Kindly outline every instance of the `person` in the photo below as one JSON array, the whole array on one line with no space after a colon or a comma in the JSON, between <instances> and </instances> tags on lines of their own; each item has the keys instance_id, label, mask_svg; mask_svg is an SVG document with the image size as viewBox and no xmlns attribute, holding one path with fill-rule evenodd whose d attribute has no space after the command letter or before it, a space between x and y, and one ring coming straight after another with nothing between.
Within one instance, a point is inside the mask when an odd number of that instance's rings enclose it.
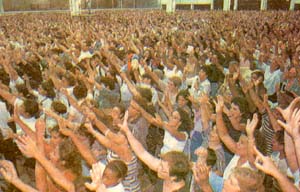
<instances>
[{"instance_id":1,"label":"person","mask_svg":"<svg viewBox=\"0 0 300 192\"><path fill-rule=\"evenodd\" d=\"M250 192L248 191L264 192L265 190L263 183L264 178L264 174L261 172L256 171L249 168L241 167L234 169L229 178L224 181L224 185L222 189L222 192ZM208 182L209 168L207 165L200 164L196 169L196 166L193 170L196 182L199 184L203 192L212 192L212 189Z\"/></svg>"},{"instance_id":2,"label":"person","mask_svg":"<svg viewBox=\"0 0 300 192\"><path fill-rule=\"evenodd\" d=\"M162 155L161 159L157 158L152 155L147 151L145 149L141 143L135 138L129 128L127 123L128 119L128 112L125 113L123 124L119 125L120 129L125 133L132 149L141 161L145 163L150 169L156 172L159 178L163 180L163 186L162 191L165 192L174 191L178 191L185 186L185 178L190 170L190 164L186 155L182 152L174 151L170 151Z\"/></svg>"},{"instance_id":3,"label":"person","mask_svg":"<svg viewBox=\"0 0 300 192\"><path fill-rule=\"evenodd\" d=\"M5 160L1 160L0 163L1 169L0 167L0 172L6 181L12 184L18 188L20 190L26 192L37 192L39 191L35 189L29 185L24 183L19 177L18 178L17 172L12 162Z\"/></svg>"},{"instance_id":4,"label":"person","mask_svg":"<svg viewBox=\"0 0 300 192\"><path fill-rule=\"evenodd\" d=\"M101 162L98 162L92 165L91 176L92 182L90 183L85 183L85 185L89 190L99 192L125 192L124 188L122 184L122 180L124 179L127 174L127 167L125 163L123 161L119 160L114 160L105 165Z\"/></svg>"}]
</instances>

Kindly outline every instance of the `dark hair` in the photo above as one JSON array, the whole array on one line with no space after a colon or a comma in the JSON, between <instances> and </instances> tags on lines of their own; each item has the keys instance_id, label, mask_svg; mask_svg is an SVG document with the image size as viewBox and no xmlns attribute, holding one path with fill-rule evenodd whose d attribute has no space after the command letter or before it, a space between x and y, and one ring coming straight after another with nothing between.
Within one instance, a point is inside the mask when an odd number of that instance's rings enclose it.
<instances>
[{"instance_id":1,"label":"dark hair","mask_svg":"<svg viewBox=\"0 0 300 192\"><path fill-rule=\"evenodd\" d=\"M165 154L161 155L163 160L168 162L169 166L169 175L171 176L175 176L177 181L185 180L186 175L189 173L190 169L190 164L187 156L182 152L174 151L170 151Z\"/></svg>"},{"instance_id":2,"label":"dark hair","mask_svg":"<svg viewBox=\"0 0 300 192\"><path fill-rule=\"evenodd\" d=\"M187 106L191 109L192 108L191 105L192 105L190 100L188 98L190 95L189 91L187 90L189 89L184 89L186 90L180 90L178 94L176 96L176 102L178 102L179 95L180 96L182 96L186 101L187 99Z\"/></svg>"},{"instance_id":3,"label":"dark hair","mask_svg":"<svg viewBox=\"0 0 300 192\"><path fill-rule=\"evenodd\" d=\"M73 76L68 73L66 73L63 77L68 81L66 82L70 85L68 86L75 86L76 82L76 80Z\"/></svg>"},{"instance_id":4,"label":"dark hair","mask_svg":"<svg viewBox=\"0 0 300 192\"><path fill-rule=\"evenodd\" d=\"M46 96L50 98L54 98L56 94L55 93L53 83L50 79L49 81L44 81L41 85L42 89L46 91Z\"/></svg>"},{"instance_id":5,"label":"dark hair","mask_svg":"<svg viewBox=\"0 0 300 192\"><path fill-rule=\"evenodd\" d=\"M154 117L155 116L155 112L156 112L154 107L151 102L148 102L145 98L139 97L134 97L134 99L146 112L150 114Z\"/></svg>"},{"instance_id":6,"label":"dark hair","mask_svg":"<svg viewBox=\"0 0 300 192\"><path fill-rule=\"evenodd\" d=\"M141 97L146 99L148 101L146 102L151 102L152 100L152 94L151 89L142 87L137 87L137 90L141 96Z\"/></svg>"},{"instance_id":7,"label":"dark hair","mask_svg":"<svg viewBox=\"0 0 300 192\"><path fill-rule=\"evenodd\" d=\"M242 114L242 121L245 122L246 122L249 117L250 119L250 113L247 100L245 98L241 97L235 97L232 99L232 103L238 106L240 111Z\"/></svg>"},{"instance_id":8,"label":"dark hair","mask_svg":"<svg viewBox=\"0 0 300 192\"><path fill-rule=\"evenodd\" d=\"M205 72L205 73L207 77L211 76L212 71L210 66L206 65L204 65L200 67L199 72L201 71Z\"/></svg>"},{"instance_id":9,"label":"dark hair","mask_svg":"<svg viewBox=\"0 0 300 192\"><path fill-rule=\"evenodd\" d=\"M209 148L207 148L208 156L207 154L206 164L209 166L214 166L216 164L217 158L215 151Z\"/></svg>"},{"instance_id":10,"label":"dark hair","mask_svg":"<svg viewBox=\"0 0 300 192\"><path fill-rule=\"evenodd\" d=\"M111 170L115 173L117 178L119 178L123 180L126 177L128 169L126 164L123 161L119 160L115 160L111 161L107 164L105 169L107 169L107 168Z\"/></svg>"},{"instance_id":11,"label":"dark hair","mask_svg":"<svg viewBox=\"0 0 300 192\"><path fill-rule=\"evenodd\" d=\"M53 101L51 105L51 106L54 110L56 112L59 114L63 114L67 112L67 109L65 105L60 101Z\"/></svg>"},{"instance_id":12,"label":"dark hair","mask_svg":"<svg viewBox=\"0 0 300 192\"><path fill-rule=\"evenodd\" d=\"M59 154L60 160L65 162L64 167L71 170L74 173L78 176L80 176L82 171L81 162L81 157L73 143L68 139L63 139L63 140L59 145Z\"/></svg>"},{"instance_id":13,"label":"dark hair","mask_svg":"<svg viewBox=\"0 0 300 192\"><path fill-rule=\"evenodd\" d=\"M38 116L39 110L39 106L37 102L31 99L25 99L23 104L24 106L25 112L29 113L31 117Z\"/></svg>"},{"instance_id":14,"label":"dark hair","mask_svg":"<svg viewBox=\"0 0 300 192\"><path fill-rule=\"evenodd\" d=\"M77 100L79 100L85 98L87 95L87 91L88 91L85 85L81 84L78 84L78 85L74 87L73 92L74 95Z\"/></svg>"},{"instance_id":15,"label":"dark hair","mask_svg":"<svg viewBox=\"0 0 300 192\"><path fill-rule=\"evenodd\" d=\"M115 88L114 79L107 77L101 77L100 79L100 83L102 83L106 86L108 86L110 90L114 90Z\"/></svg>"},{"instance_id":16,"label":"dark hair","mask_svg":"<svg viewBox=\"0 0 300 192\"><path fill-rule=\"evenodd\" d=\"M22 94L25 98L29 98L28 97L30 94L25 84L16 84L16 88L19 93L23 93Z\"/></svg>"},{"instance_id":17,"label":"dark hair","mask_svg":"<svg viewBox=\"0 0 300 192\"><path fill-rule=\"evenodd\" d=\"M181 108L177 108L176 110L179 114L180 115L180 119L181 123L178 129L178 131L184 131L188 133L189 134L193 127L193 123L192 120L189 115L185 110Z\"/></svg>"}]
</instances>

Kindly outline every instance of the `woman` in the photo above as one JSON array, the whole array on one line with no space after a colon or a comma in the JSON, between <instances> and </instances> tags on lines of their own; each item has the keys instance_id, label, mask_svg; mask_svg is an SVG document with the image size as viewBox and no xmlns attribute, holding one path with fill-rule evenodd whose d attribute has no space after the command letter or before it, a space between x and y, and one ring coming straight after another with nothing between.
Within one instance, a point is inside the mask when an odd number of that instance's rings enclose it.
<instances>
[{"instance_id":1,"label":"woman","mask_svg":"<svg viewBox=\"0 0 300 192\"><path fill-rule=\"evenodd\" d=\"M161 154L164 154L170 151L183 151L187 141L189 134L190 131L192 127L192 123L191 119L186 111L180 108L178 108L174 111L172 112L168 122L163 122L160 117L155 118L144 110L138 103L132 100L131 103L134 107L136 109L141 112L145 119L154 126L163 128L165 131L165 133L163 141L163 146L161 150Z\"/></svg>"},{"instance_id":2,"label":"woman","mask_svg":"<svg viewBox=\"0 0 300 192\"><path fill-rule=\"evenodd\" d=\"M185 180L184 180L190 169L190 165L187 156L184 155L184 153L176 151L170 151L162 155L161 160L151 155L133 135L131 131L129 130L127 122L128 118L128 113L126 113L124 119L123 124L118 125L126 135L131 147L140 160L144 162L150 169L156 172L159 178L163 180L163 192L175 192L181 190L185 185Z\"/></svg>"}]
</instances>

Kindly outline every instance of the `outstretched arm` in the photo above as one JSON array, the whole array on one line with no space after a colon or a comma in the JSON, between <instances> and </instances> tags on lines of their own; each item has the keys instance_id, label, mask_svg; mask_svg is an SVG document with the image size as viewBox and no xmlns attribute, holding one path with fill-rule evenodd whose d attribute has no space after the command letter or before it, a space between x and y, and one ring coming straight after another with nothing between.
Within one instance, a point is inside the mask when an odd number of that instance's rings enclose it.
<instances>
[{"instance_id":1,"label":"outstretched arm","mask_svg":"<svg viewBox=\"0 0 300 192\"><path fill-rule=\"evenodd\" d=\"M217 131L219 136L222 141L231 152L236 153L237 151L237 145L235 141L233 140L229 134L224 122L223 117L223 113L222 115L224 105L224 101L222 97L220 96L218 96L218 103L216 103L216 123Z\"/></svg>"},{"instance_id":2,"label":"outstretched arm","mask_svg":"<svg viewBox=\"0 0 300 192\"><path fill-rule=\"evenodd\" d=\"M0 167L0 172L7 182L8 182L12 184L21 191L24 192L37 192L39 191L33 188L29 185L25 184L18 176L15 168L12 162L4 160L1 160L0 163L1 169Z\"/></svg>"},{"instance_id":3,"label":"outstretched arm","mask_svg":"<svg viewBox=\"0 0 300 192\"><path fill-rule=\"evenodd\" d=\"M299 192L299 190L290 182L288 178L279 171L273 162L270 157L263 156L255 147L254 150L256 154L255 166L260 170L274 177L278 182L283 192Z\"/></svg>"},{"instance_id":4,"label":"outstretched arm","mask_svg":"<svg viewBox=\"0 0 300 192\"><path fill-rule=\"evenodd\" d=\"M59 129L62 134L69 137L75 145L83 158L84 158L89 165L96 163L96 159L93 155L89 147L90 146L85 145L72 130L68 129L67 127L75 129L75 125L67 120L61 117L55 113L51 111L47 110L49 111L45 111L47 112L45 113L53 118L55 118L59 125Z\"/></svg>"},{"instance_id":5,"label":"outstretched arm","mask_svg":"<svg viewBox=\"0 0 300 192\"><path fill-rule=\"evenodd\" d=\"M26 136L22 136L18 138L17 143L18 146L22 153L28 157L34 157L44 168L54 181L56 183L64 189L69 192L75 192L75 188L74 184L65 177L62 172L51 163L40 151L37 147L36 144L30 137Z\"/></svg>"},{"instance_id":6,"label":"outstretched arm","mask_svg":"<svg viewBox=\"0 0 300 192\"><path fill-rule=\"evenodd\" d=\"M129 130L127 122L128 118L128 113L127 111L124 117L124 121L122 125L119 125L120 129L125 133L129 142L131 146L131 147L140 160L144 162L151 170L156 171L157 171L160 164L160 160L151 155L143 146L134 136L130 130Z\"/></svg>"}]
</instances>

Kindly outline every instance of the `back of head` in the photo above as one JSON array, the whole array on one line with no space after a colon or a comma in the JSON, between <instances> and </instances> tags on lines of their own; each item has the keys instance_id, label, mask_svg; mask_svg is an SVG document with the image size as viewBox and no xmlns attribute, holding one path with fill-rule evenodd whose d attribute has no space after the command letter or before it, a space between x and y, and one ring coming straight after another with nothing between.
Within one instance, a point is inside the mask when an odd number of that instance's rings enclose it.
<instances>
[{"instance_id":1,"label":"back of head","mask_svg":"<svg viewBox=\"0 0 300 192\"><path fill-rule=\"evenodd\" d=\"M176 181L180 181L185 179L186 176L190 170L190 164L187 156L182 152L174 151L170 151L163 155L162 158L163 160L168 162L169 166L169 172L170 176L176 177Z\"/></svg>"},{"instance_id":2,"label":"back of head","mask_svg":"<svg viewBox=\"0 0 300 192\"><path fill-rule=\"evenodd\" d=\"M59 154L60 160L64 163L64 167L67 169L69 169L78 176L80 176L82 171L81 164L81 157L75 145L68 139L63 139L63 140L59 145Z\"/></svg>"},{"instance_id":3,"label":"back of head","mask_svg":"<svg viewBox=\"0 0 300 192\"><path fill-rule=\"evenodd\" d=\"M234 175L238 182L240 189L241 192L263 192L265 191L263 183L264 181L264 173L263 173L260 171L253 170L249 168L241 167L239 167L235 169L232 174Z\"/></svg>"},{"instance_id":4,"label":"back of head","mask_svg":"<svg viewBox=\"0 0 300 192\"><path fill-rule=\"evenodd\" d=\"M78 84L78 85L74 87L73 92L74 95L77 100L79 100L85 98L87 95L87 91L88 91L85 85L81 84Z\"/></svg>"},{"instance_id":5,"label":"back of head","mask_svg":"<svg viewBox=\"0 0 300 192\"><path fill-rule=\"evenodd\" d=\"M38 116L39 111L39 107L38 103L34 100L30 99L25 99L24 102L25 113L26 111L31 117Z\"/></svg>"},{"instance_id":6,"label":"back of head","mask_svg":"<svg viewBox=\"0 0 300 192\"><path fill-rule=\"evenodd\" d=\"M127 166L123 161L119 160L112 160L114 161L110 161L107 165L106 168L108 168L113 171L116 175L116 177L123 180L126 177L128 168L127 167Z\"/></svg>"}]
</instances>

